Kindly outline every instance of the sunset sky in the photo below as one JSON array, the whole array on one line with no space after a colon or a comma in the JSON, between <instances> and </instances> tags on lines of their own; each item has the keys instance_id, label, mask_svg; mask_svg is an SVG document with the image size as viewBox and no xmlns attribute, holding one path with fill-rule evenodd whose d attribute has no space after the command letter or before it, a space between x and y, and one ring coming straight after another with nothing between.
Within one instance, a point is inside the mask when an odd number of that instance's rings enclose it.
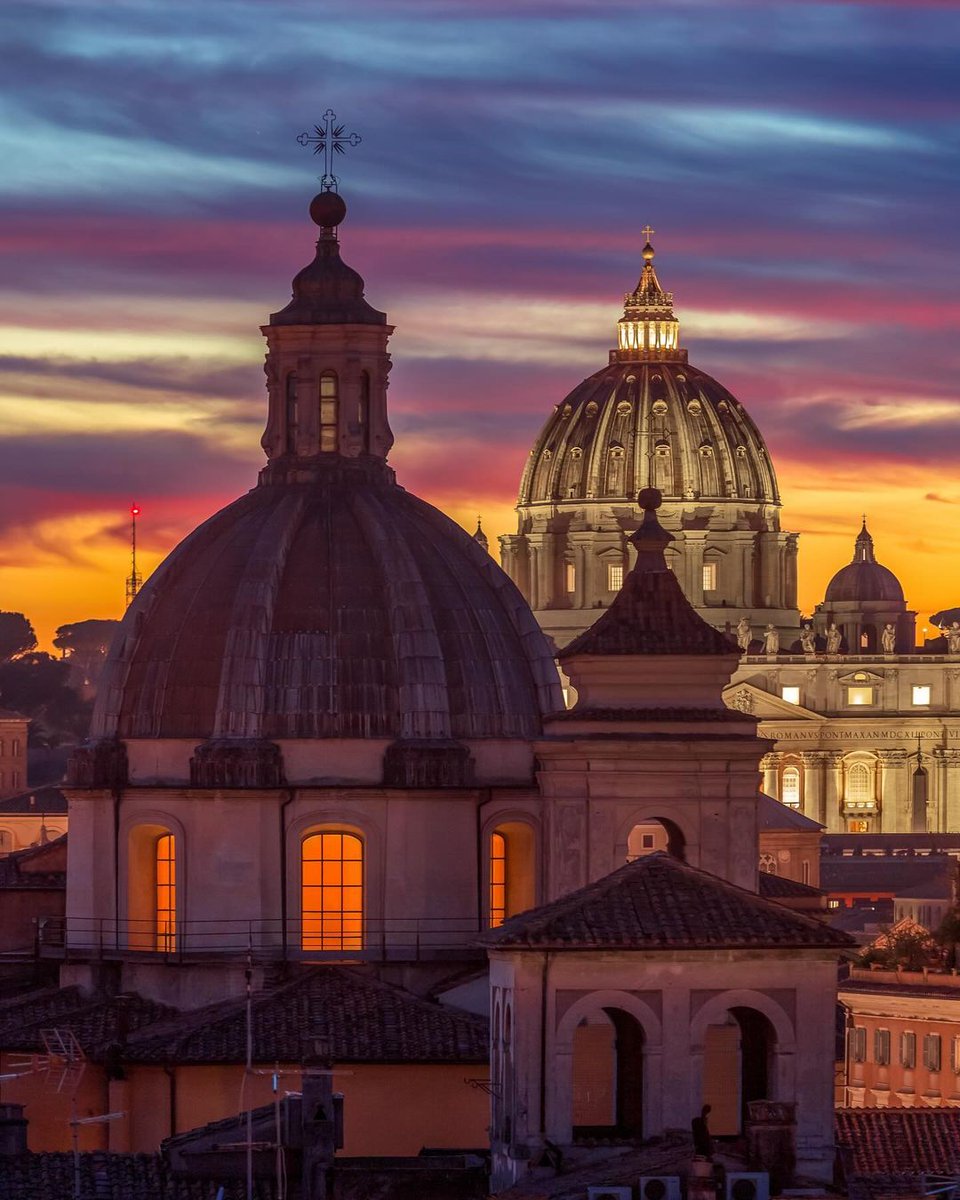
<instances>
[{"instance_id":1,"label":"sunset sky","mask_svg":"<svg viewBox=\"0 0 960 1200\"><path fill-rule=\"evenodd\" d=\"M338 163L349 214L342 232L344 258L367 278L367 298L395 323L390 399L398 479L472 528L479 512L490 536L510 530L521 465L552 405L606 361L625 292L637 282L644 223L654 225L659 277L673 292L689 357L741 398L768 440L784 499L784 527L801 532L801 604L809 612L832 573L848 559L864 511L881 560L898 574L923 624L931 610L960 604L958 188L960 181L960 7L955 3L708 3L583 0L207 0L32 0L0 11L0 608L26 611L45 643L61 622L122 615L130 501L141 502L141 565L146 573L198 522L255 483L265 408L260 325L289 298L291 276L311 258L315 231L305 213L322 164L295 141L330 106L364 141Z\"/></svg>"}]
</instances>

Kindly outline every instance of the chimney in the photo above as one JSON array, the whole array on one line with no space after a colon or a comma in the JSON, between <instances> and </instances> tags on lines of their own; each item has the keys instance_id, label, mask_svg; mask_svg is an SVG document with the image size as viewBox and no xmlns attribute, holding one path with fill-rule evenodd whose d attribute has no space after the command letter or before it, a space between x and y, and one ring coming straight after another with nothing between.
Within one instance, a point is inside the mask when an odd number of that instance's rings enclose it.
<instances>
[{"instance_id":1,"label":"chimney","mask_svg":"<svg viewBox=\"0 0 960 1200\"><path fill-rule=\"evenodd\" d=\"M0 1108L0 1157L18 1157L28 1153L27 1138L28 1120L23 1116L24 1105L15 1103L1 1103Z\"/></svg>"}]
</instances>

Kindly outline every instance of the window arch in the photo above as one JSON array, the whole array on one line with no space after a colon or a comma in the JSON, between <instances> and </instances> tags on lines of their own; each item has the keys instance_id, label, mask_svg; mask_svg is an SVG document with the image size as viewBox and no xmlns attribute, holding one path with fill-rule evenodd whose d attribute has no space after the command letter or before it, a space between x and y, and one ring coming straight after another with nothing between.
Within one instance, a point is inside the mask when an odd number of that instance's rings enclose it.
<instances>
[{"instance_id":1,"label":"window arch","mask_svg":"<svg viewBox=\"0 0 960 1200\"><path fill-rule=\"evenodd\" d=\"M157 824L135 825L129 832L127 872L127 945L132 949L173 954L178 948L178 926L182 917L178 904L182 874L182 843L172 828Z\"/></svg>"},{"instance_id":2,"label":"window arch","mask_svg":"<svg viewBox=\"0 0 960 1200\"><path fill-rule=\"evenodd\" d=\"M297 449L299 423L298 402L298 377L295 372L291 372L286 376L285 397L285 429L286 449L288 453L295 453Z\"/></svg>"},{"instance_id":3,"label":"window arch","mask_svg":"<svg viewBox=\"0 0 960 1200\"><path fill-rule=\"evenodd\" d=\"M781 778L781 786L780 799L784 804L794 808L799 808L801 804L801 774L798 767L791 765L784 768Z\"/></svg>"},{"instance_id":4,"label":"window arch","mask_svg":"<svg viewBox=\"0 0 960 1200\"><path fill-rule=\"evenodd\" d=\"M364 843L357 834L341 830L323 830L306 835L301 844L301 945L304 950L355 950L363 947L364 895Z\"/></svg>"},{"instance_id":5,"label":"window arch","mask_svg":"<svg viewBox=\"0 0 960 1200\"><path fill-rule=\"evenodd\" d=\"M533 828L523 821L508 821L498 825L490 832L487 846L488 864L488 922L491 927L499 926L508 917L533 906L536 902L535 869L535 841Z\"/></svg>"},{"instance_id":6,"label":"window arch","mask_svg":"<svg viewBox=\"0 0 960 1200\"><path fill-rule=\"evenodd\" d=\"M775 856L769 852L762 852L759 858L759 868L760 872L772 875L777 875L777 865Z\"/></svg>"},{"instance_id":7,"label":"window arch","mask_svg":"<svg viewBox=\"0 0 960 1200\"><path fill-rule=\"evenodd\" d=\"M847 766L846 775L845 798L846 803L855 805L872 803L874 799L872 773L869 766L862 762L855 762Z\"/></svg>"},{"instance_id":8,"label":"window arch","mask_svg":"<svg viewBox=\"0 0 960 1200\"><path fill-rule=\"evenodd\" d=\"M319 410L320 452L336 452L338 448L338 421L339 391L337 374L332 371L325 371L320 375L319 394Z\"/></svg>"}]
</instances>

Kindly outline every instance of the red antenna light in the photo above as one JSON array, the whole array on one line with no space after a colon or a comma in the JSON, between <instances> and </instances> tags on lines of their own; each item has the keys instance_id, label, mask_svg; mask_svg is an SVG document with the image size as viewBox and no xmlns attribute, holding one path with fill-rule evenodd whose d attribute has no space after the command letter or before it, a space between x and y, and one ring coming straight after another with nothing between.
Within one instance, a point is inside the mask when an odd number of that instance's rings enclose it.
<instances>
[{"instance_id":1,"label":"red antenna light","mask_svg":"<svg viewBox=\"0 0 960 1200\"><path fill-rule=\"evenodd\" d=\"M128 607L136 596L142 583L142 578L137 569L136 554L136 520L141 512L141 507L134 501L130 506L131 522L131 573L126 582L126 603Z\"/></svg>"}]
</instances>

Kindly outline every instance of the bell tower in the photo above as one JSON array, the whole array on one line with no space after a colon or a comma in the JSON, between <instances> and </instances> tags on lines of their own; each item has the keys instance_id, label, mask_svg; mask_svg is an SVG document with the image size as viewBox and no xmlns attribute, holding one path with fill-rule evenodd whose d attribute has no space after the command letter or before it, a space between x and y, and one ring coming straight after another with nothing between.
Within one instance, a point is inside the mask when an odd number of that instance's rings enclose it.
<instances>
[{"instance_id":1,"label":"bell tower","mask_svg":"<svg viewBox=\"0 0 960 1200\"><path fill-rule=\"evenodd\" d=\"M265 365L269 400L268 419L261 442L269 461L260 478L265 483L309 479L324 462L339 458L385 460L394 440L387 418L386 394L390 361L387 344L394 327L387 324L386 314L373 308L365 299L363 278L341 260L338 228L346 216L346 206L339 193L324 190L311 201L310 216L320 230L315 257L293 280L291 301L262 328L268 347Z\"/></svg>"}]
</instances>

